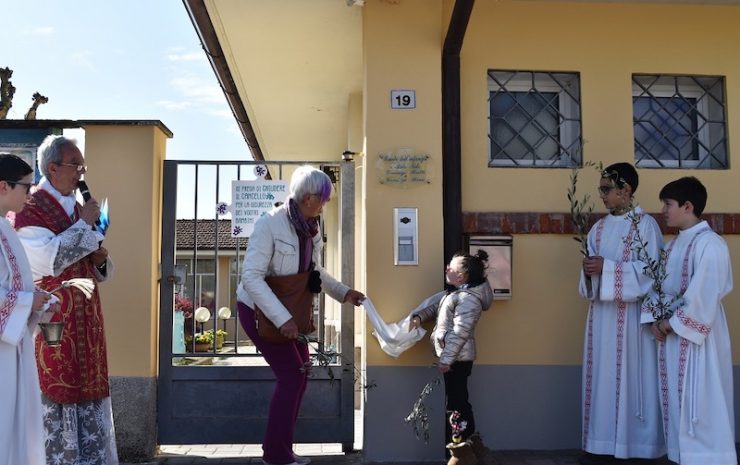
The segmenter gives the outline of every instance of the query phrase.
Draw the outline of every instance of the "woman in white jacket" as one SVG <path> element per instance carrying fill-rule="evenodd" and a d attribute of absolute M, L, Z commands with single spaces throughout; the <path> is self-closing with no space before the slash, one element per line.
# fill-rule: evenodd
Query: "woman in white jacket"
<path fill-rule="evenodd" d="M 243 264 L 240 284 L 237 291 L 239 317 L 245 331 L 272 369 L 277 380 L 270 406 L 267 427 L 263 445 L 263 460 L 266 465 L 299 465 L 310 463 L 309 459 L 295 455 L 292 450 L 295 424 L 306 387 L 308 374 L 304 367 L 310 361 L 307 344 L 297 341 L 299 329 L 291 314 L 265 279 L 272 277 L 287 277 L 314 270 L 320 275 L 323 291 L 339 302 L 350 302 L 357 306 L 364 298 L 363 294 L 334 279 L 319 264 L 322 242 L 319 232 L 319 216 L 323 207 L 331 198 L 332 188 L 331 179 L 323 172 L 308 165 L 297 168 L 291 179 L 290 195 L 286 203 L 266 214 L 258 220 L 249 241 Z M 256 306 L 287 341 L 281 343 L 269 342 L 259 335 L 255 319 Z"/>

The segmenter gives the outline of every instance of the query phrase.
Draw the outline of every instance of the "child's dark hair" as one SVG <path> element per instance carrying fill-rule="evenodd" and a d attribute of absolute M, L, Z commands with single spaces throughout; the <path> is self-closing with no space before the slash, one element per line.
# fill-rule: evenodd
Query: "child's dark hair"
<path fill-rule="evenodd" d="M 609 179 L 614 182 L 615 186 L 620 189 L 624 188 L 625 183 L 629 184 L 632 190 L 632 194 L 636 193 L 639 182 L 639 177 L 637 171 L 630 163 L 620 162 L 607 166 L 602 172 L 602 178 Z"/>
<path fill-rule="evenodd" d="M 694 215 L 699 218 L 704 210 L 708 196 L 705 186 L 696 177 L 691 176 L 678 179 L 667 184 L 662 188 L 659 194 L 659 199 L 663 201 L 671 199 L 677 201 L 681 207 L 688 201 L 692 202 Z"/>
<path fill-rule="evenodd" d="M 22 159 L 16 155 L 3 153 L 4 154 L 0 154 L 0 181 L 5 181 L 10 184 L 20 181 L 24 177 L 33 172 L 33 169 Z"/>
<path fill-rule="evenodd" d="M 458 252 L 452 257 L 462 257 L 461 265 L 462 269 L 461 271 L 466 274 L 468 278 L 467 283 L 472 286 L 476 286 L 482 284 L 486 279 L 486 273 L 488 258 L 488 254 L 480 248 L 474 256 L 464 252 Z"/>

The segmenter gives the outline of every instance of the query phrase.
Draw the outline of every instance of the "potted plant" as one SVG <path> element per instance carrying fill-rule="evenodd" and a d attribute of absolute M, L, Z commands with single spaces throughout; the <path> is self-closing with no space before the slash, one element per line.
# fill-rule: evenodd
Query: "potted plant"
<path fill-rule="evenodd" d="M 194 352 L 206 352 L 212 350 L 214 339 L 212 331 L 207 331 L 203 333 L 198 333 L 193 336 L 186 336 L 186 344 L 189 348 L 194 342 Z"/>
<path fill-rule="evenodd" d="M 222 348 L 224 344 L 225 338 L 228 334 L 226 331 L 220 329 L 215 332 L 215 338 L 213 330 L 208 330 L 203 333 L 204 335 L 208 335 L 208 339 L 209 337 L 212 343 L 215 340 L 217 350 Z"/>
<path fill-rule="evenodd" d="M 220 329 L 216 331 L 216 347 L 217 349 L 221 349 L 223 347 L 225 339 L 228 334 L 225 330 Z"/>

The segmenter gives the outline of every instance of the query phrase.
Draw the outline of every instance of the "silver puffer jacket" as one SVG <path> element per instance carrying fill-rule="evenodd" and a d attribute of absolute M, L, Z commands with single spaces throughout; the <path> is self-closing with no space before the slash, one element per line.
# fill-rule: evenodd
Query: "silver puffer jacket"
<path fill-rule="evenodd" d="M 431 334 L 431 340 L 441 364 L 450 365 L 457 361 L 473 361 L 476 357 L 476 350 L 474 332 L 475 326 L 482 313 L 490 308 L 493 300 L 493 293 L 488 280 L 478 286 L 462 289 L 458 289 L 448 294 L 444 291 L 436 294 L 426 299 L 416 308 L 412 311 L 411 315 L 419 316 L 423 322 L 436 318 L 436 324 Z"/>

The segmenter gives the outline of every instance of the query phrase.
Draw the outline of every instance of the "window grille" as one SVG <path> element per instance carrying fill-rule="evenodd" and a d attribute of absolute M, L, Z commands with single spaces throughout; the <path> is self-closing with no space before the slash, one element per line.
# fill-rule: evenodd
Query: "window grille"
<path fill-rule="evenodd" d="M 488 70 L 489 96 L 489 135 L 490 149 L 489 166 L 538 167 L 567 167 L 580 166 L 582 160 L 581 145 L 580 77 L 578 73 L 526 71 L 504 71 Z"/>
<path fill-rule="evenodd" d="M 727 169 L 729 165 L 727 150 L 727 140 L 723 77 L 651 75 L 633 75 L 633 113 L 635 160 L 636 166 L 644 168 L 680 168 Z"/>

